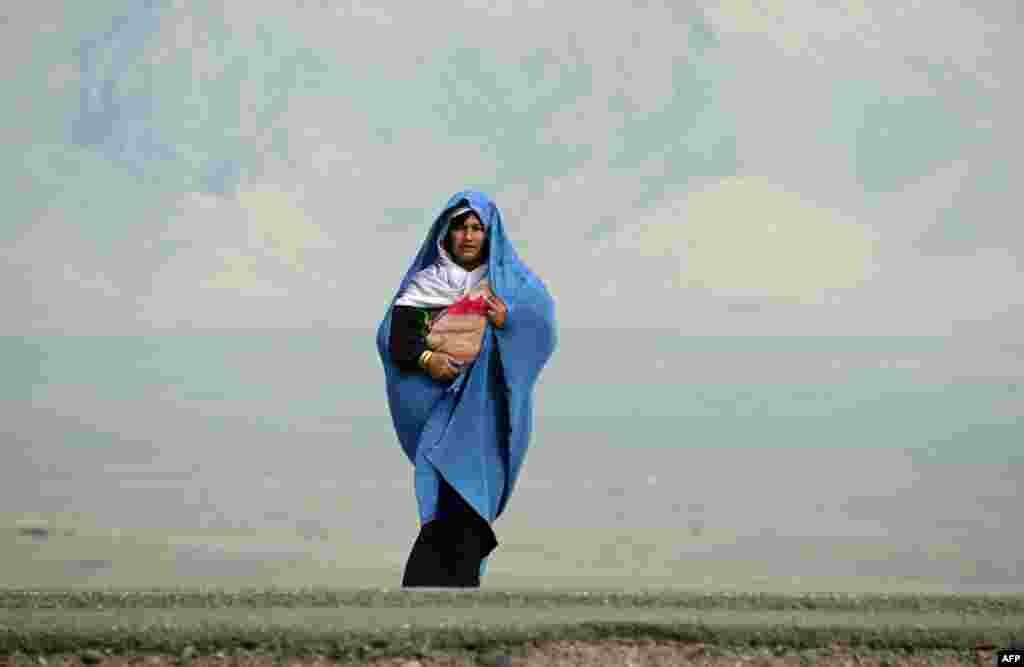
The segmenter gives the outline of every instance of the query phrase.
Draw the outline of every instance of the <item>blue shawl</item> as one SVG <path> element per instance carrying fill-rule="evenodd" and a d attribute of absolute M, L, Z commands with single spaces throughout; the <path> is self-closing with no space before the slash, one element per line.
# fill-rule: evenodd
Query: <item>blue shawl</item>
<path fill-rule="evenodd" d="M 421 523 L 443 517 L 444 507 L 439 503 L 442 477 L 483 518 L 492 523 L 505 510 L 522 466 L 529 443 L 533 418 L 533 391 L 540 372 L 553 353 L 557 340 L 554 303 L 543 282 L 522 262 L 505 235 L 498 207 L 483 193 L 468 190 L 454 194 L 437 218 L 396 292 L 377 333 L 377 347 L 384 368 L 389 408 L 400 445 L 415 469 L 415 485 Z M 509 312 L 503 330 L 487 324 L 478 358 L 448 386 L 432 379 L 425 372 L 403 372 L 390 360 L 389 345 L 392 307 L 416 273 L 432 264 L 438 257 L 437 242 L 448 230 L 447 214 L 461 203 L 467 203 L 485 224 L 490 244 L 487 275 L 492 291 L 506 303 Z"/>

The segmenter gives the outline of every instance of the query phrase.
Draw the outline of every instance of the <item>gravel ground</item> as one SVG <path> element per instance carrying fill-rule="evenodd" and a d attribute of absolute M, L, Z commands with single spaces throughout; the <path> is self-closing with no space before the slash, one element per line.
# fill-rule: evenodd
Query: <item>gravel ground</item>
<path fill-rule="evenodd" d="M 525 650 L 525 655 L 495 656 L 477 660 L 463 656 L 446 655 L 415 658 L 374 658 L 365 663 L 373 667 L 532 667 L 536 666 L 655 667 L 699 666 L 706 667 L 732 667 L 747 665 L 767 667 L 817 665 L 828 667 L 864 666 L 879 667 L 885 665 L 914 667 L 968 665 L 987 666 L 993 664 L 994 651 L 987 647 L 975 650 L 971 659 L 945 652 L 924 652 L 912 655 L 858 651 L 836 645 L 825 651 L 789 652 L 776 655 L 769 649 L 755 649 L 736 652 L 720 650 L 701 644 L 649 641 L 602 641 L 598 642 L 562 641 L 530 643 Z M 267 654 L 232 654 L 198 655 L 185 658 L 172 655 L 108 655 L 87 651 L 80 654 L 66 654 L 47 656 L 0 656 L 0 667 L 328 667 L 341 664 L 326 656 L 290 657 L 283 658 Z"/>

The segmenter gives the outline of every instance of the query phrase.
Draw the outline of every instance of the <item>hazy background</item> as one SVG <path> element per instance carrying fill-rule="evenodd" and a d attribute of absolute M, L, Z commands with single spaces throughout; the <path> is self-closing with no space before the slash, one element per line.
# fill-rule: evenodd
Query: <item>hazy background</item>
<path fill-rule="evenodd" d="M 484 585 L 492 587 L 682 587 L 747 590 L 1024 591 L 1019 493 L 1024 476 L 1024 238 L 1019 202 L 1024 108 L 1018 82 L 1024 35 L 1018 2 L 744 1 L 578 5 L 566 2 L 380 3 L 247 0 L 64 2 L 39 0 L 3 10 L 0 182 L 6 213 L 0 222 L 0 586 L 395 585 L 418 526 L 410 470 L 391 427 L 373 335 L 432 219 L 452 193 L 471 186 L 494 196 L 519 255 L 545 280 L 556 301 L 561 341 L 539 384 L 532 446 Z"/>

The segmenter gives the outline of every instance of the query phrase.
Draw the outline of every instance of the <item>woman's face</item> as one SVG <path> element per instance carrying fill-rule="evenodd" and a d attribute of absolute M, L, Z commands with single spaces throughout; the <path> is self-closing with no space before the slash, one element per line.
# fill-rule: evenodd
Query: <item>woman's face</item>
<path fill-rule="evenodd" d="M 482 264 L 483 258 L 483 248 L 485 237 L 485 229 L 477 216 L 473 212 L 452 223 L 449 229 L 453 258 L 459 265 L 468 270 L 472 270 Z"/>

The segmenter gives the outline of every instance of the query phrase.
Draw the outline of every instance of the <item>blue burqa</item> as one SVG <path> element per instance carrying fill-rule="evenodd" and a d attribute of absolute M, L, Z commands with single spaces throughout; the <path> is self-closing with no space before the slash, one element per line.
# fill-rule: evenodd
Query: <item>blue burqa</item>
<path fill-rule="evenodd" d="M 377 347 L 384 368 L 390 412 L 401 447 L 415 468 L 415 486 L 421 523 L 444 518 L 446 505 L 440 502 L 442 478 L 483 518 L 492 523 L 505 509 L 521 469 L 530 440 L 533 412 L 533 391 L 540 372 L 553 353 L 557 341 L 554 302 L 541 280 L 521 261 L 505 234 L 499 209 L 484 193 L 466 190 L 453 195 L 435 221 L 394 296 L 377 333 Z M 508 312 L 504 328 L 498 329 L 488 322 L 477 359 L 450 384 L 438 382 L 423 372 L 403 372 L 390 360 L 389 345 L 392 307 L 416 273 L 434 263 L 438 256 L 437 241 L 447 233 L 449 212 L 462 202 L 467 203 L 486 226 L 490 246 L 487 277 L 493 292 L 505 302 Z M 481 565 L 481 575 L 486 571 L 486 559 Z"/>

